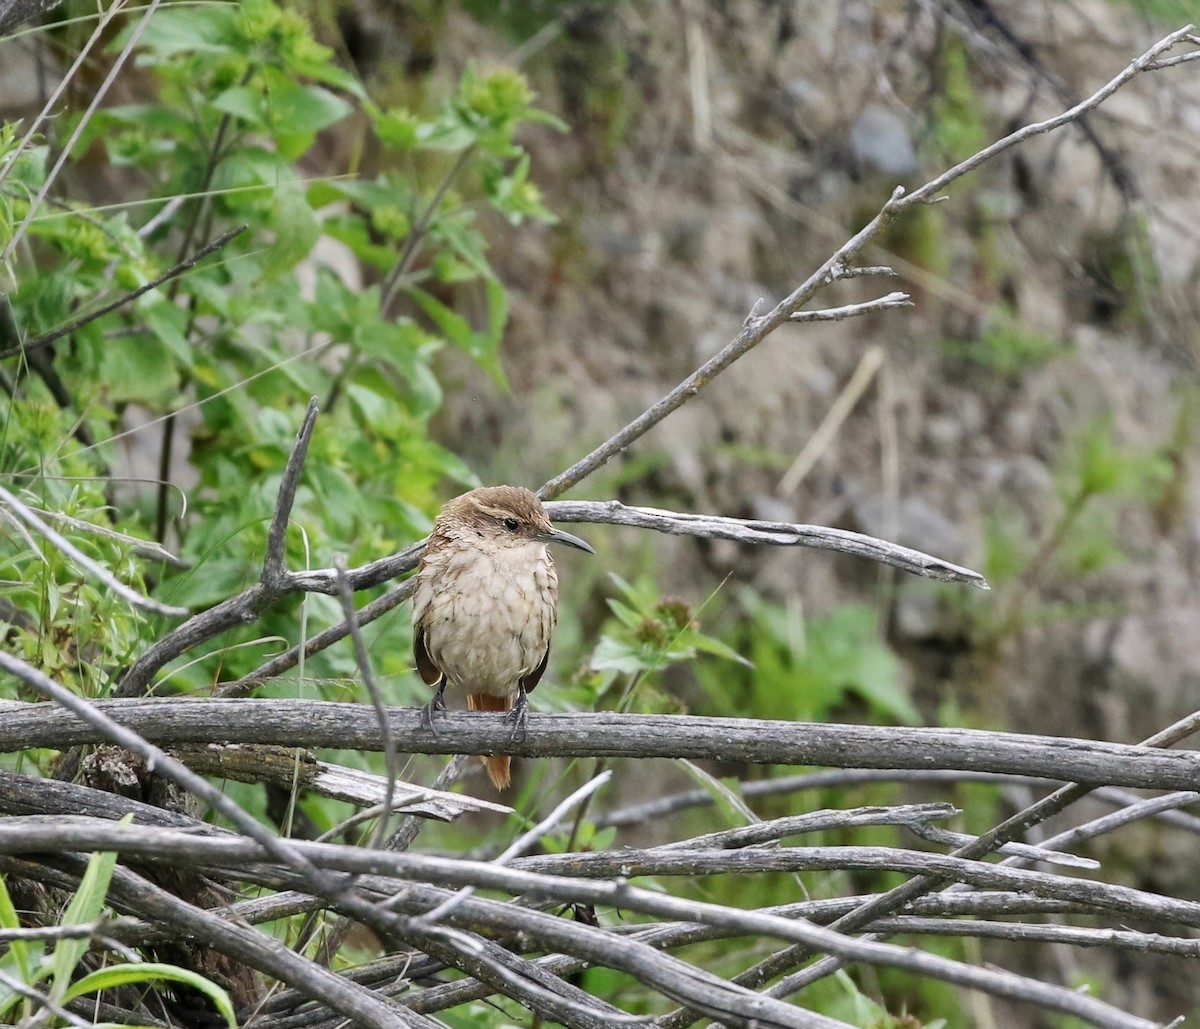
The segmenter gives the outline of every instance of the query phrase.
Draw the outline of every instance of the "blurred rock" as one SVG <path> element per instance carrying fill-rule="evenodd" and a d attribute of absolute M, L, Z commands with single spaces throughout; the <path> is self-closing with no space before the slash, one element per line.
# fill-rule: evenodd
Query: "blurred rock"
<path fill-rule="evenodd" d="M 963 560 L 967 551 L 967 538 L 963 527 L 945 516 L 922 498 L 915 496 L 905 497 L 892 514 L 881 495 L 875 494 L 853 505 L 854 518 L 864 533 L 931 554 L 956 563 Z"/>
<path fill-rule="evenodd" d="M 851 126 L 849 136 L 852 154 L 860 163 L 880 173 L 898 178 L 904 178 L 916 172 L 919 166 L 908 127 L 900 116 L 885 107 L 873 104 L 865 108 Z"/>

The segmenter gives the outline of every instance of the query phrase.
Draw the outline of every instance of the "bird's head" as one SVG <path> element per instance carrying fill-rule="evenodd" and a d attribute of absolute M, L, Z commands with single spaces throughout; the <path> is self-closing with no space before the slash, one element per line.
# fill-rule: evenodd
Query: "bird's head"
<path fill-rule="evenodd" d="M 520 547 L 532 542 L 565 544 L 594 554 L 593 548 L 579 537 L 554 527 L 536 495 L 526 488 L 503 485 L 477 488 L 448 502 L 439 516 L 435 528 L 435 533 L 441 528 L 475 533 L 481 538 L 501 547 Z"/>

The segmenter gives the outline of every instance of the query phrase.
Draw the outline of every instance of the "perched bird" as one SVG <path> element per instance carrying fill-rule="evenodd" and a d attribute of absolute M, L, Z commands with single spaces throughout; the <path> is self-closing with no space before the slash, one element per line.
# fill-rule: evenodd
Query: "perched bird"
<path fill-rule="evenodd" d="M 513 725 L 513 740 L 524 739 L 528 706 L 527 695 L 540 681 L 548 663 L 551 635 L 557 618 L 557 574 L 545 544 L 558 541 L 594 554 L 592 547 L 578 537 L 553 527 L 537 497 L 527 489 L 509 486 L 479 487 L 448 502 L 438 516 L 418 572 L 413 604 L 413 649 L 417 669 L 425 682 L 438 688 L 422 714 L 422 725 L 434 730 L 433 715 L 445 709 L 444 692 L 448 685 L 465 693 L 469 710 L 504 711 Z M 510 782 L 510 757 L 499 755 L 482 758 L 495 788 L 504 789 Z"/>

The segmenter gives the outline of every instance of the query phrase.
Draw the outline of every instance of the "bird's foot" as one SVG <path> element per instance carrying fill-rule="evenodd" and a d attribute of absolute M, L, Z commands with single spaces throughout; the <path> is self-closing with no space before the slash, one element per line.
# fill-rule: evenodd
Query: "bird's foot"
<path fill-rule="evenodd" d="M 513 743 L 523 743 L 527 736 L 528 702 L 525 690 L 521 689 L 518 694 L 514 706 L 505 716 L 505 722 L 512 725 L 511 739 Z"/>
<path fill-rule="evenodd" d="M 434 696 L 421 710 L 420 722 L 422 729 L 438 734 L 434 721 L 434 715 L 446 711 L 446 706 L 444 698 L 445 683 L 443 682 L 438 688 Z"/>

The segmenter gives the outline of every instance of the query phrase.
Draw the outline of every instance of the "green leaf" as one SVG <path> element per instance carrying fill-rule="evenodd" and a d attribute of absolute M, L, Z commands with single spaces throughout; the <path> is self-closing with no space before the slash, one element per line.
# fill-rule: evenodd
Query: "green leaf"
<path fill-rule="evenodd" d="M 498 360 L 498 347 L 508 313 L 507 298 L 501 285 L 490 278 L 486 282 L 489 316 L 488 332 L 475 331 L 468 321 L 427 292 L 416 287 L 409 287 L 408 291 L 449 341 L 462 349 L 486 371 L 501 388 L 508 390 L 507 381 Z"/>
<path fill-rule="evenodd" d="M 61 925 L 79 925 L 94 922 L 100 917 L 117 858 L 115 851 L 93 854 L 77 889 L 61 920 Z M 52 958 L 52 996 L 60 1002 L 70 985 L 70 978 L 83 955 L 88 951 L 91 942 L 87 937 L 80 939 L 60 939 L 56 943 Z M 130 813 L 116 824 L 127 825 L 132 823 L 134 817 Z"/>
<path fill-rule="evenodd" d="M 5 876 L 0 875 L 0 928 L 9 929 L 19 929 L 21 925 L 7 888 Z M 10 953 L 15 960 L 20 973 L 21 981 L 30 982 L 31 971 L 29 957 L 29 949 L 26 943 L 20 940 L 14 940 L 9 944 Z"/>
<path fill-rule="evenodd" d="M 186 985 L 208 997 L 225 1020 L 230 1029 L 237 1029 L 237 1019 L 228 993 L 222 988 L 195 972 L 169 964 L 148 962 L 136 964 L 129 963 L 112 966 L 90 973 L 73 984 L 64 996 L 64 1003 L 79 997 L 134 983 L 177 982 Z"/>
<path fill-rule="evenodd" d="M 737 778 L 726 781 L 718 779 L 688 759 L 678 759 L 676 763 L 699 785 L 710 795 L 717 810 L 723 814 L 725 823 L 732 827 L 738 827 L 748 824 L 756 824 L 762 820 L 749 807 L 735 789 L 738 785 Z"/>
<path fill-rule="evenodd" d="M 696 632 L 692 635 L 691 641 L 697 650 L 719 657 L 736 662 L 748 668 L 754 668 L 754 663 L 720 640 L 702 633 Z"/>
<path fill-rule="evenodd" d="M 321 224 L 319 218 L 309 205 L 302 188 L 295 185 L 281 188 L 275 196 L 273 219 L 275 227 L 275 241 L 267 258 L 267 271 L 274 273 L 291 269 L 311 252 L 321 234 Z"/>
<path fill-rule="evenodd" d="M 192 368 L 193 354 L 192 348 L 186 336 L 189 320 L 189 314 L 185 309 L 163 298 L 158 303 L 149 303 L 140 309 L 139 313 L 153 334 L 185 368 Z M 115 344 L 109 343 L 109 348 Z"/>
<path fill-rule="evenodd" d="M 175 397 L 179 389 L 179 373 L 171 350 L 157 336 L 142 336 L 105 341 L 99 371 L 102 380 L 107 386 L 107 397 L 114 402 L 136 401 L 141 402 L 166 401 Z"/>
<path fill-rule="evenodd" d="M 214 109 L 240 119 L 251 126 L 263 126 L 266 122 L 266 103 L 262 94 L 249 86 L 238 84 L 227 89 L 212 100 L 211 105 Z"/>
<path fill-rule="evenodd" d="M 634 629 L 643 622 L 646 616 L 614 598 L 608 598 L 607 605 L 613 613 L 627 628 Z"/>
<path fill-rule="evenodd" d="M 159 62 L 178 54 L 203 52 L 215 54 L 229 53 L 236 44 L 237 4 L 202 4 L 183 8 L 162 7 L 156 12 L 142 32 L 138 46 L 153 55 Z M 119 52 L 125 45 L 136 24 L 132 22 L 116 38 L 109 48 L 109 52 Z"/>
<path fill-rule="evenodd" d="M 589 661 L 590 668 L 597 671 L 609 670 L 625 674 L 635 674 L 647 667 L 646 661 L 638 648 L 608 636 L 602 636 L 593 651 Z"/>
<path fill-rule="evenodd" d="M 461 211 L 440 216 L 431 230 L 431 236 L 440 242 L 447 244 L 455 255 L 480 278 L 493 279 L 494 274 L 485 256 L 486 242 L 482 234 L 474 226 L 471 211 Z"/>
<path fill-rule="evenodd" d="M 311 145 L 317 133 L 347 116 L 352 109 L 349 103 L 323 87 L 299 84 L 287 78 L 272 76 L 271 86 L 266 96 L 266 111 L 282 156 L 294 160 L 303 154 Z"/>
<path fill-rule="evenodd" d="M 221 193 L 220 202 L 232 210 L 258 212 L 269 208 L 275 192 L 283 186 L 299 182 L 295 168 L 282 156 L 261 147 L 248 147 L 233 150 L 218 166 L 213 176 L 213 193 Z"/>

